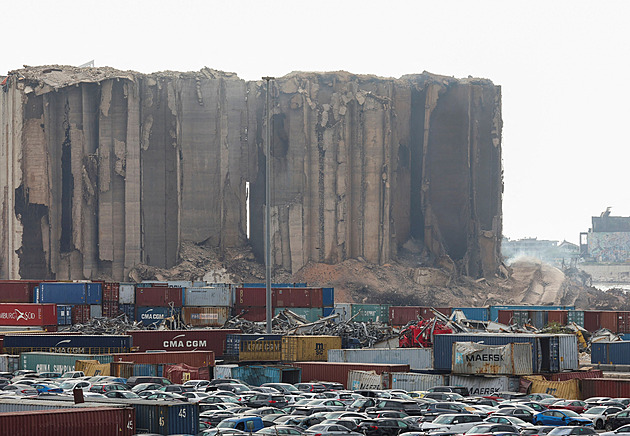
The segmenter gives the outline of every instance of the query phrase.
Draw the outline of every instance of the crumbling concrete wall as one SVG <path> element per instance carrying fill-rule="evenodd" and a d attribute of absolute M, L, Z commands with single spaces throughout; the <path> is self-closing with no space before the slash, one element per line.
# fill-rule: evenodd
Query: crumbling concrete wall
<path fill-rule="evenodd" d="M 158 73 L 147 75 L 104 68 L 37 67 L 11 72 L 1 94 L 0 185 L 2 189 L 0 277 L 93 278 L 103 274 L 121 280 L 138 262 L 168 268 L 177 262 L 181 240 L 206 244 L 222 250 L 250 243 L 262 261 L 265 173 L 264 132 L 266 128 L 265 89 L 261 82 L 245 82 L 232 74 L 206 69 L 196 73 Z M 459 80 L 426 74 L 393 79 L 338 73 L 293 73 L 272 82 L 272 199 L 273 263 L 295 272 L 310 261 L 333 263 L 360 257 L 380 265 L 396 258 L 398 247 L 412 237 L 422 242 L 431 258 L 471 276 L 493 275 L 498 265 L 501 234 L 501 141 L 500 89 L 485 79 Z M 247 217 L 247 182 L 251 217 Z M 252 230 L 248 241 L 246 232 L 248 219 Z"/>

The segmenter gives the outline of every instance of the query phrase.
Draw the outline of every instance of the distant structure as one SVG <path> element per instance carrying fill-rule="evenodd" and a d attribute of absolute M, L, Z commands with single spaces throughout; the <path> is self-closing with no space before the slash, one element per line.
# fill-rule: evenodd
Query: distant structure
<path fill-rule="evenodd" d="M 552 240 L 540 240 L 536 238 L 527 238 L 515 240 L 511 240 L 505 237 L 502 242 L 502 255 L 508 262 L 519 257 L 528 257 L 535 258 L 547 263 L 559 266 L 574 264 L 579 257 L 580 253 L 578 245 L 565 241 L 559 242 Z"/>

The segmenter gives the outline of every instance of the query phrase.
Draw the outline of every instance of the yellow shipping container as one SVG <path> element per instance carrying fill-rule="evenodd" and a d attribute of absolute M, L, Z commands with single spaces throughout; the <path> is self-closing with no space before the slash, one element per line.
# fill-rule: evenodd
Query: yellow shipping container
<path fill-rule="evenodd" d="M 341 349 L 341 338 L 337 336 L 286 336 L 282 338 L 282 360 L 287 362 L 296 361 L 327 361 L 328 349 Z"/>
<path fill-rule="evenodd" d="M 279 338 L 278 340 L 263 340 L 259 341 L 255 340 L 242 341 L 240 345 L 241 348 L 239 352 L 239 361 L 278 361 L 282 360 L 281 348 L 282 342 Z"/>
<path fill-rule="evenodd" d="M 570 399 L 581 399 L 580 381 L 578 379 L 574 379 L 563 381 L 549 381 L 540 376 L 527 376 L 523 378 L 532 382 L 530 393 L 545 393 L 553 395 L 559 398 Z"/>
<path fill-rule="evenodd" d="M 102 364 L 96 360 L 77 360 L 75 364 L 75 370 L 84 372 L 86 376 L 111 376 L 110 363 Z"/>

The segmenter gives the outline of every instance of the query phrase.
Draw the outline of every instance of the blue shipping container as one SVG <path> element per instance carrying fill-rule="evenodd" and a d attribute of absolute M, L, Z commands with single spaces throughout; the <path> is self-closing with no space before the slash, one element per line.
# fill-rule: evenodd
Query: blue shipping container
<path fill-rule="evenodd" d="M 630 365 L 630 341 L 618 341 L 614 342 L 596 342 L 591 345 L 591 363 L 596 364 Z"/>
<path fill-rule="evenodd" d="M 149 432 L 163 435 L 182 434 L 189 434 L 194 435 L 199 432 L 199 406 L 195 403 L 191 403 L 170 401 L 158 402 L 142 400 L 128 400 L 127 403 L 135 408 L 136 420 L 136 433 L 142 433 Z"/>
<path fill-rule="evenodd" d="M 322 302 L 323 302 L 322 306 L 325 307 L 334 307 L 334 288 L 322 288 Z"/>
<path fill-rule="evenodd" d="M 72 325 L 72 313 L 71 315 L 72 305 L 57 305 L 58 323 L 59 326 Z"/>
<path fill-rule="evenodd" d="M 335 310 L 334 307 L 323 307 L 322 312 L 323 317 L 332 316 Z"/>
<path fill-rule="evenodd" d="M 119 310 L 123 313 L 128 317 L 129 321 L 134 321 L 136 320 L 135 311 L 135 305 L 133 304 L 119 304 Z"/>
<path fill-rule="evenodd" d="M 254 365 L 250 366 L 243 366 L 232 368 L 232 377 L 236 378 L 254 386 L 259 386 L 265 383 L 288 383 L 292 384 L 301 382 L 301 368 L 284 366 L 271 366 Z"/>
<path fill-rule="evenodd" d="M 85 304 L 94 305 L 98 305 L 102 303 L 102 283 L 87 283 L 86 290 L 86 295 Z"/>
<path fill-rule="evenodd" d="M 158 324 L 163 320 L 170 317 L 173 311 L 168 307 L 137 307 L 136 314 L 136 320 L 141 322 L 145 325 Z M 181 308 L 175 308 L 174 310 L 175 316 L 181 312 Z"/>
<path fill-rule="evenodd" d="M 50 282 L 43 282 L 35 289 L 34 296 L 34 303 L 71 304 L 86 304 L 87 290 L 87 283 Z"/>
<path fill-rule="evenodd" d="M 463 312 L 467 319 L 471 320 L 484 321 L 489 321 L 489 308 L 461 307 L 463 308 L 453 308 L 453 311 L 457 310 L 461 310 Z"/>
<path fill-rule="evenodd" d="M 497 322 L 498 320 L 498 310 L 525 310 L 529 311 L 540 310 L 574 310 L 576 306 L 539 306 L 517 305 L 502 305 L 498 306 L 490 306 L 490 320 Z"/>
<path fill-rule="evenodd" d="M 9 348 L 16 354 L 22 351 L 39 351 L 61 353 L 86 354 L 103 354 L 123 352 L 128 352 L 132 344 L 131 336 L 121 335 L 69 335 L 58 334 L 54 335 L 5 335 L 3 346 L 5 350 Z"/>

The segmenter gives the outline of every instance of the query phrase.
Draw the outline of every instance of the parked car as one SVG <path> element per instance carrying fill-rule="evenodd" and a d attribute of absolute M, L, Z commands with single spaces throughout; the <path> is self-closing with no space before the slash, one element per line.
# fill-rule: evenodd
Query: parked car
<path fill-rule="evenodd" d="M 514 426 L 518 428 L 519 430 L 523 428 L 532 427 L 532 424 L 514 416 L 510 416 L 494 415 L 494 414 L 486 419 L 485 418 L 485 422 L 501 424 L 506 424 Z"/>
<path fill-rule="evenodd" d="M 141 397 L 137 394 L 133 392 L 126 390 L 111 390 L 107 392 L 106 391 L 105 396 L 108 398 L 113 398 L 134 399 L 141 399 Z"/>
<path fill-rule="evenodd" d="M 551 430 L 548 434 L 548 436 L 566 436 L 573 435 L 577 436 L 584 435 L 584 436 L 589 435 L 596 435 L 597 433 L 592 427 L 574 426 L 561 426 Z"/>
<path fill-rule="evenodd" d="M 268 406 L 266 407 L 282 408 L 287 406 L 288 402 L 285 397 L 281 394 L 259 393 L 249 398 L 245 403 L 247 406 L 256 408 Z"/>
<path fill-rule="evenodd" d="M 89 389 L 90 392 L 101 393 L 105 393 L 114 390 L 124 390 L 129 391 L 129 388 L 125 385 L 117 383 L 104 383 L 102 384 L 96 384 L 92 385 Z"/>
<path fill-rule="evenodd" d="M 582 417 L 588 418 L 593 422 L 596 429 L 604 429 L 607 418 L 609 415 L 613 415 L 622 411 L 624 408 L 616 407 L 596 406 L 589 409 L 582 413 Z"/>
<path fill-rule="evenodd" d="M 423 398 L 428 398 L 433 399 L 437 401 L 456 401 L 458 402 L 464 400 L 463 396 L 457 393 L 451 392 L 430 392 L 425 394 Z"/>
<path fill-rule="evenodd" d="M 593 422 L 589 419 L 583 418 L 578 414 L 569 410 L 552 409 L 547 411 L 537 413 L 534 417 L 534 424 L 537 425 L 563 426 L 570 425 L 582 425 L 586 426 L 593 425 Z"/>
<path fill-rule="evenodd" d="M 327 435 L 358 436 L 363 436 L 362 433 L 354 432 L 345 427 L 341 425 L 333 424 L 318 424 L 308 428 L 304 434 L 309 435 L 321 435 L 319 436 Z"/>
<path fill-rule="evenodd" d="M 69 379 L 66 381 L 64 381 L 57 386 L 62 389 L 67 393 L 71 393 L 75 389 L 80 389 L 84 391 L 84 392 L 89 390 L 91 386 L 89 382 L 82 380 Z"/>
<path fill-rule="evenodd" d="M 485 424 L 480 424 L 473 427 L 471 429 L 464 433 L 464 435 L 469 436 L 479 436 L 491 434 L 495 435 L 502 434 L 510 433 L 514 433 L 518 435 L 519 432 L 517 428 L 511 425 L 503 424 L 497 424 L 487 423 Z"/>
<path fill-rule="evenodd" d="M 294 385 L 299 391 L 315 393 L 327 391 L 326 387 L 323 384 L 319 383 L 298 383 Z"/>
<path fill-rule="evenodd" d="M 236 417 L 228 418 L 223 420 L 217 425 L 217 429 L 221 430 L 226 429 L 233 429 L 252 433 L 263 429 L 264 425 L 261 417 L 257 416 L 249 416 L 245 417 Z"/>
<path fill-rule="evenodd" d="M 516 417 L 528 423 L 533 424 L 534 416 L 537 412 L 533 410 L 528 407 L 511 407 L 507 408 L 501 408 L 492 415 L 494 416 L 499 415 Z"/>
<path fill-rule="evenodd" d="M 582 413 L 588 408 L 588 404 L 586 402 L 578 400 L 562 400 L 564 401 L 559 401 L 553 404 L 553 409 L 564 409 L 571 410 L 577 413 Z"/>
<path fill-rule="evenodd" d="M 367 436 L 395 436 L 401 433 L 412 431 L 420 431 L 419 427 L 412 424 L 401 419 L 391 418 L 382 418 L 378 419 L 365 420 L 360 423 L 358 428 L 360 432 Z"/>
<path fill-rule="evenodd" d="M 69 372 L 62 373 L 64 374 L 59 378 L 76 378 L 85 377 L 85 373 L 82 371 L 69 371 Z"/>
<path fill-rule="evenodd" d="M 534 393 L 526 396 L 526 398 L 530 399 L 530 400 L 539 402 L 545 399 L 554 398 L 556 398 L 554 396 L 550 394 L 540 393 Z"/>
<path fill-rule="evenodd" d="M 281 393 L 286 394 L 298 394 L 301 392 L 299 389 L 292 385 L 288 383 L 265 383 L 260 386 L 263 387 L 269 387 L 274 389 Z"/>
<path fill-rule="evenodd" d="M 611 431 L 625 425 L 630 424 L 630 410 L 624 410 L 615 414 L 610 414 L 606 417 L 605 428 L 607 431 Z"/>
<path fill-rule="evenodd" d="M 423 422 L 420 426 L 423 431 L 434 431 L 438 430 L 451 432 L 459 434 L 464 433 L 476 425 L 478 425 L 482 422 L 482 418 L 480 416 L 473 414 L 444 414 L 437 416 L 432 422 Z"/>
<path fill-rule="evenodd" d="M 558 427 L 550 426 L 535 426 L 531 427 L 528 427 L 521 430 L 521 436 L 546 436 L 549 432 Z"/>
<path fill-rule="evenodd" d="M 630 425 L 624 425 L 612 431 L 605 432 L 600 434 L 600 436 L 630 436 Z"/>
<path fill-rule="evenodd" d="M 304 431 L 296 427 L 290 426 L 286 426 L 276 425 L 274 426 L 266 427 L 256 432 L 257 435 L 271 435 L 273 436 L 280 435 L 299 436 L 305 433 Z"/>
<path fill-rule="evenodd" d="M 428 392 L 447 392 L 456 393 L 462 396 L 466 397 L 470 395 L 469 389 L 468 387 L 456 386 L 435 386 L 433 387 L 428 389 Z"/>
<path fill-rule="evenodd" d="M 205 391 L 206 387 L 211 383 L 207 380 L 189 380 L 182 384 L 187 387 L 189 386 L 198 391 Z"/>
<path fill-rule="evenodd" d="M 386 411 L 384 410 L 392 411 L 402 411 L 410 415 L 417 416 L 423 414 L 419 404 L 414 401 L 409 401 L 393 399 L 382 399 L 377 401 L 374 407 L 375 411 Z M 369 413 L 371 410 L 365 410 Z"/>
<path fill-rule="evenodd" d="M 195 390 L 193 386 L 187 386 L 175 384 L 173 384 L 169 385 L 163 386 L 158 389 L 160 391 L 167 392 L 171 392 L 180 394 L 184 392 L 192 392 Z"/>
<path fill-rule="evenodd" d="M 53 394 L 57 393 L 58 394 L 64 393 L 64 390 L 56 385 L 50 385 L 42 383 L 37 383 L 31 386 L 32 388 L 37 390 L 38 394 L 42 394 L 45 393 L 49 394 Z"/>
<path fill-rule="evenodd" d="M 147 383 L 158 384 L 162 386 L 173 384 L 170 380 L 162 377 L 146 376 L 132 376 L 127 379 L 127 385 L 132 388 L 137 385 L 143 383 Z"/>
<path fill-rule="evenodd" d="M 187 401 L 189 400 L 185 397 L 179 394 L 170 392 L 165 392 L 157 391 L 148 396 L 144 399 L 151 400 L 164 400 L 183 401 Z"/>
<path fill-rule="evenodd" d="M 155 383 L 139 383 L 141 384 L 137 384 L 131 388 L 131 392 L 138 393 L 147 390 L 159 390 L 163 385 Z"/>

